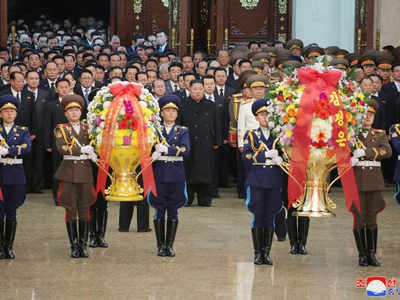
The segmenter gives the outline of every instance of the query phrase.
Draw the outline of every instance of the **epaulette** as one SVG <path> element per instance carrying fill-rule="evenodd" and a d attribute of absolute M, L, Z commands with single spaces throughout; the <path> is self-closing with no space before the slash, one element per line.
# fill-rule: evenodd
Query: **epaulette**
<path fill-rule="evenodd" d="M 390 130 L 389 130 L 392 135 L 392 137 L 396 137 L 400 135 L 400 124 L 393 124 L 390 128 Z"/>
<path fill-rule="evenodd" d="M 67 124 L 57 124 L 58 129 L 59 128 L 62 128 L 67 126 Z"/>

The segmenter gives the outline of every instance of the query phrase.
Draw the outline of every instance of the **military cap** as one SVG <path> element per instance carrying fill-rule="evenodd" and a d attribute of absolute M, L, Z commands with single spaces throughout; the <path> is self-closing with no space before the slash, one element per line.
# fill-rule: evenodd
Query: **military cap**
<path fill-rule="evenodd" d="M 354 66 L 358 65 L 358 55 L 354 53 L 350 54 L 349 53 L 348 58 L 349 61 L 350 67 L 354 67 Z"/>
<path fill-rule="evenodd" d="M 284 61 L 279 65 L 280 70 L 281 69 L 291 68 L 295 69 L 299 68 L 303 66 L 303 64 L 297 60 L 291 59 L 289 59 Z"/>
<path fill-rule="evenodd" d="M 359 59 L 359 64 L 362 66 L 360 67 L 366 66 L 370 65 L 369 66 L 373 65 L 374 67 L 376 64 L 375 59 L 376 58 L 371 55 L 366 55 L 364 56 Z"/>
<path fill-rule="evenodd" d="M 335 57 L 341 59 L 347 59 L 347 57 L 349 53 L 347 50 L 343 49 L 338 49 L 340 50 L 337 50 L 334 54 Z"/>
<path fill-rule="evenodd" d="M 246 83 L 247 87 L 253 88 L 260 87 L 265 87 L 265 89 L 268 85 L 268 81 L 266 77 L 262 74 L 257 74 L 252 76 L 251 76 L 248 78 Z"/>
<path fill-rule="evenodd" d="M 263 62 L 259 60 L 255 61 L 252 62 L 252 67 L 253 71 L 258 72 L 256 73 L 261 73 L 263 70 L 265 66 L 264 62 Z"/>
<path fill-rule="evenodd" d="M 0 111 L 4 110 L 5 109 L 13 109 L 18 110 L 18 102 L 17 98 L 10 94 L 5 95 L 1 96 L 0 97 Z"/>
<path fill-rule="evenodd" d="M 325 53 L 328 55 L 335 56 L 338 50 L 339 52 L 340 48 L 337 46 L 329 46 L 325 48 Z"/>
<path fill-rule="evenodd" d="M 252 70 L 248 70 L 240 74 L 239 78 L 239 82 L 240 86 L 242 89 L 249 88 L 249 86 L 247 86 L 247 82 L 248 78 L 252 76 L 253 75 L 258 74 L 254 71 Z"/>
<path fill-rule="evenodd" d="M 179 110 L 180 102 L 181 104 L 180 97 L 174 94 L 168 94 L 162 97 L 158 100 L 159 106 L 161 110 L 169 108 L 173 108 L 177 110 Z"/>
<path fill-rule="evenodd" d="M 376 113 L 379 107 L 379 106 L 378 102 L 374 99 L 371 98 L 369 104 L 368 102 L 368 107 L 367 111 L 369 112 Z"/>
<path fill-rule="evenodd" d="M 254 60 L 257 61 L 261 61 L 265 64 L 268 64 L 270 62 L 270 58 L 268 54 L 269 53 L 264 52 L 260 52 L 258 53 L 254 56 Z"/>
<path fill-rule="evenodd" d="M 307 58 L 316 57 L 324 55 L 325 53 L 324 49 L 318 46 L 313 46 L 315 45 L 307 47 L 304 51 L 303 56 Z"/>
<path fill-rule="evenodd" d="M 287 49 L 291 50 L 296 49 L 302 50 L 304 46 L 303 42 L 299 39 L 294 39 L 290 40 L 287 44 Z"/>
<path fill-rule="evenodd" d="M 252 110 L 253 115 L 255 115 L 255 116 L 259 113 L 265 111 L 267 111 L 269 104 L 270 106 L 270 101 L 269 99 L 261 98 L 263 99 L 259 99 L 254 102 L 253 103 L 251 108 Z"/>
<path fill-rule="evenodd" d="M 330 63 L 330 65 L 335 67 L 337 68 L 346 71 L 349 66 L 349 61 L 347 59 L 341 58 L 334 58 Z"/>
<path fill-rule="evenodd" d="M 382 70 L 390 70 L 392 69 L 393 61 L 391 57 L 387 56 L 377 57 L 377 67 Z"/>
<path fill-rule="evenodd" d="M 73 95 L 68 95 L 64 97 L 63 98 L 61 102 L 62 107 L 64 111 L 66 111 L 71 108 L 78 108 L 82 110 L 85 106 L 85 101 L 82 96 L 75 94 L 71 94 Z"/>

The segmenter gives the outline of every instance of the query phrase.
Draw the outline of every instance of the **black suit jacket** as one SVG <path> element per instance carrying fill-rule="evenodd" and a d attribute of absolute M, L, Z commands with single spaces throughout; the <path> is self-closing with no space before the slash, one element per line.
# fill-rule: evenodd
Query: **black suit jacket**
<path fill-rule="evenodd" d="M 235 92 L 235 91 L 232 87 L 227 84 L 225 84 L 224 94 L 223 96 L 227 98 L 233 97 L 232 96 Z M 216 96 L 220 96 L 219 91 L 219 89 L 217 85 L 216 88 L 214 92 L 215 97 Z"/>
<path fill-rule="evenodd" d="M 22 89 L 21 94 L 21 102 L 19 105 L 17 117 L 15 121 L 16 125 L 24 126 L 28 127 L 29 131 L 32 136 L 37 134 L 36 122 L 37 123 L 35 112 L 34 99 L 34 95 L 27 90 Z M 7 86 L 7 87 L 0 91 L 0 95 L 5 95 L 9 94 L 12 95 L 11 86 Z"/>
<path fill-rule="evenodd" d="M 216 106 L 217 123 L 221 123 L 219 125 L 221 137 L 220 141 L 227 140 L 228 140 L 229 134 L 229 116 L 228 105 L 229 101 L 227 97 L 222 97 L 214 94 L 214 102 Z"/>
<path fill-rule="evenodd" d="M 54 86 L 53 90 L 49 84 L 47 79 L 43 79 L 40 81 L 39 88 L 45 90 L 49 92 L 49 95 L 51 99 L 56 97 L 56 87 Z"/>
<path fill-rule="evenodd" d="M 45 149 L 51 148 L 56 152 L 56 146 L 54 136 L 54 128 L 59 124 L 67 123 L 68 122 L 65 116 L 58 97 L 47 102 L 44 109 L 43 132 L 43 137 L 44 145 Z"/>
<path fill-rule="evenodd" d="M 386 126 L 390 126 L 392 125 L 400 122 L 400 92 L 398 91 L 394 82 L 392 82 L 382 86 L 380 95 L 382 99 L 386 101 L 385 105 L 388 112 L 386 116 L 387 120 Z"/>
<path fill-rule="evenodd" d="M 44 127 L 43 129 L 45 114 L 45 107 L 47 103 L 49 100 L 50 93 L 47 91 L 42 89 L 38 89 L 37 96 L 35 100 L 35 105 L 34 103 L 36 117 L 35 117 L 37 132 L 37 139 L 43 142 L 43 141 L 44 131 L 43 133 Z"/>

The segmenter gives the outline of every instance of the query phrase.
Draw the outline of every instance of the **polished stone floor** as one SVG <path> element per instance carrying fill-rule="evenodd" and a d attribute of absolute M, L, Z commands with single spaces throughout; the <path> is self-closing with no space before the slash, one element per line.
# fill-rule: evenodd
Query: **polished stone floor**
<path fill-rule="evenodd" d="M 336 299 L 366 299 L 365 289 L 355 289 L 356 280 L 376 275 L 400 278 L 399 261 L 400 208 L 392 199 L 393 191 L 389 189 L 385 192 L 387 207 L 379 217 L 380 229 L 378 256 L 383 266 L 378 268 L 358 266 L 352 231 L 352 216 L 345 210 L 343 193 L 339 190 L 331 194 L 338 204 L 337 218 L 325 219 L 312 219 L 308 245 L 309 256 L 288 256 L 288 242 L 274 241 L 271 254 L 275 266 L 254 266 L 252 262 L 252 247 L 249 228 L 250 216 L 240 199 L 235 198 L 234 190 L 226 189 L 221 191 L 221 198 L 215 200 L 211 208 L 193 207 L 181 209 L 180 221 L 175 248 L 178 255 L 174 258 L 160 258 L 155 255 L 155 242 L 154 233 L 137 233 L 134 226 L 130 233 L 118 233 L 118 205 L 114 203 L 110 205 L 109 229 L 106 238 L 111 245 L 110 249 L 90 249 L 90 259 L 73 259 L 69 257 L 69 249 L 64 222 L 64 209 L 54 206 L 49 193 L 38 195 L 31 194 L 27 203 L 19 211 L 19 225 L 15 242 L 16 260 L 0 260 L 0 299 L 66 299 L 146 299 L 150 300 L 167 299 L 197 299 L 201 300 L 224 299 L 248 300 L 253 299 Z"/>

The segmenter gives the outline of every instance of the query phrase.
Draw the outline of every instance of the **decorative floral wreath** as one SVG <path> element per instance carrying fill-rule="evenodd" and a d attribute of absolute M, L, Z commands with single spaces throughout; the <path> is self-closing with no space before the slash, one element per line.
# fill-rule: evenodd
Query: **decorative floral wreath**
<path fill-rule="evenodd" d="M 312 116 L 312 122 L 311 131 L 309 135 L 311 147 L 320 148 L 332 148 L 336 141 L 343 144 L 347 143 L 353 150 L 357 145 L 357 134 L 362 131 L 362 123 L 367 111 L 367 100 L 368 95 L 361 92 L 354 82 L 348 78 L 346 73 L 342 71 L 342 75 L 333 87 L 333 91 L 329 93 L 324 89 L 320 90 L 314 97 L 310 103 L 308 109 Z M 333 69 L 332 67 L 326 66 L 324 62 L 318 62 L 318 63 L 296 70 L 287 78 L 283 82 L 272 85 L 267 93 L 266 98 L 272 99 L 272 104 L 268 107 L 269 116 L 268 114 L 269 127 L 275 135 L 280 138 L 279 142 L 281 146 L 292 146 L 295 126 L 302 116 L 298 115 L 300 102 L 307 85 L 299 79 L 298 72 L 313 74 L 314 79 Z M 340 132 L 338 137 L 332 134 L 335 126 L 347 129 Z M 337 108 L 340 102 L 340 109 Z"/>

